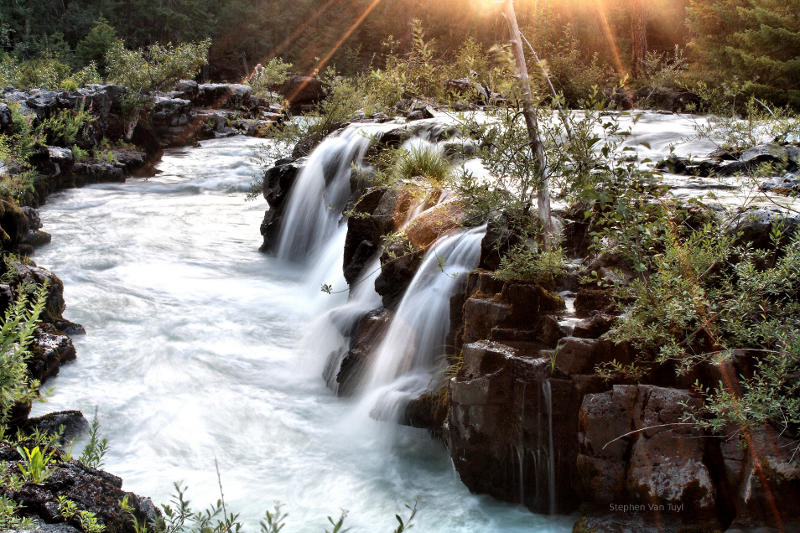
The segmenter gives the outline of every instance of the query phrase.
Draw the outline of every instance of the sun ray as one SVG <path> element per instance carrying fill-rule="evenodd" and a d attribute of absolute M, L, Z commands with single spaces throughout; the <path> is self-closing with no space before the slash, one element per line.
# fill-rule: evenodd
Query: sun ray
<path fill-rule="evenodd" d="M 315 76 L 330 60 L 342 45 L 363 22 L 366 18 L 374 9 L 379 4 L 381 0 L 372 0 L 372 2 L 368 5 L 364 11 L 344 33 L 340 38 L 326 54 L 309 72 L 308 76 Z M 308 79 L 302 82 L 293 93 L 287 97 L 287 101 L 290 103 L 301 93 L 308 83 Z"/>
<path fill-rule="evenodd" d="M 604 0 L 597 0 L 595 5 L 603 32 L 609 45 L 615 67 L 621 80 L 623 80 L 625 93 L 629 103 L 633 101 L 632 95 L 627 85 L 628 72 L 623 63 L 621 57 L 615 36 L 609 23 L 605 4 Z"/>
<path fill-rule="evenodd" d="M 334 4 L 337 0 L 327 0 L 324 5 L 317 9 L 313 15 L 292 31 L 293 32 L 267 54 L 263 57 L 260 63 L 265 63 L 276 57 L 282 52 L 304 31 L 322 15 L 327 11 L 330 6 Z M 254 67 L 252 71 L 242 80 L 242 84 L 251 79 L 257 69 Z"/>

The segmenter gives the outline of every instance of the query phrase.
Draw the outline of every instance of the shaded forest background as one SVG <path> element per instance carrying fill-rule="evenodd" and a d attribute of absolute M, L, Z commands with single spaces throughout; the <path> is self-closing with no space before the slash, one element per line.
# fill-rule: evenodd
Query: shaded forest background
<path fill-rule="evenodd" d="M 101 66 L 107 44 L 120 37 L 129 49 L 157 43 L 211 40 L 209 63 L 201 75 L 208 80 L 242 80 L 255 65 L 277 55 L 292 63 L 299 74 L 309 74 L 326 63 L 345 75 L 381 65 L 387 35 L 394 36 L 399 51 L 409 48 L 412 20 L 421 19 L 428 37 L 435 39 L 438 54 L 455 53 L 469 35 L 487 47 L 507 39 L 505 21 L 489 0 L 0 0 L 0 49 L 21 61 L 46 56 L 78 69 L 94 60 Z M 800 79 L 800 0 L 651 0 L 517 0 L 517 10 L 523 32 L 545 60 L 572 53 L 574 63 L 607 72 L 610 78 L 638 77 L 646 52 L 669 54 L 677 48 L 686 51 L 687 66 L 697 79 L 716 83 L 737 77 L 757 87 L 776 101 L 789 101 Z"/>

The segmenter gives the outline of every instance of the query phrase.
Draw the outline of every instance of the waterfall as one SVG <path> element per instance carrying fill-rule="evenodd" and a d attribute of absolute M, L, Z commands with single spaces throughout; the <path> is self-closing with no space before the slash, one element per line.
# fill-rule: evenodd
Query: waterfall
<path fill-rule="evenodd" d="M 445 344 L 450 325 L 450 299 L 461 284 L 463 275 L 476 267 L 479 259 L 481 241 L 485 233 L 485 226 L 463 230 L 442 237 L 436 241 L 427 253 L 405 293 L 385 337 L 376 351 L 364 385 L 359 409 L 380 420 L 396 419 L 407 402 L 428 390 L 435 372 L 441 369 L 445 351 Z"/>
<path fill-rule="evenodd" d="M 343 360 L 348 353 L 349 341 L 361 319 L 369 312 L 380 307 L 381 299 L 374 289 L 374 283 L 380 273 L 380 258 L 376 255 L 364 268 L 359 279 L 350 290 L 348 301 L 330 310 L 318 319 L 309 329 L 309 333 L 306 339 L 306 345 L 309 353 L 324 353 L 333 347 L 328 356 L 323 372 L 323 376 L 328 386 L 334 391 L 338 391 L 338 384 L 336 380 Z"/>
<path fill-rule="evenodd" d="M 278 240 L 277 255 L 279 259 L 309 264 L 331 240 L 339 227 L 343 210 L 350 195 L 350 178 L 353 164 L 360 165 L 371 138 L 365 134 L 363 125 L 351 125 L 339 133 L 327 137 L 311 154 L 290 192 Z"/>

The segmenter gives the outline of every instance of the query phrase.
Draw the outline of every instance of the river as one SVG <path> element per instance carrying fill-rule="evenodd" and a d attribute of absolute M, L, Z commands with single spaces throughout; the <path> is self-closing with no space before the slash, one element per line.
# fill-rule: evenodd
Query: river
<path fill-rule="evenodd" d="M 168 503 L 174 480 L 187 484 L 189 498 L 197 509 L 219 498 L 215 459 L 228 508 L 242 513 L 246 531 L 258 531 L 258 519 L 278 500 L 289 515 L 285 532 L 322 533 L 328 524 L 326 517 L 350 511 L 345 523 L 360 533 L 391 532 L 397 524 L 393 514 L 409 514 L 404 505 L 419 502 L 416 531 L 431 533 L 570 531 L 574 517 L 548 517 L 471 493 L 461 484 L 446 451 L 422 430 L 395 426 L 358 416 L 354 402 L 337 398 L 325 385 L 322 372 L 328 353 L 308 352 L 303 338 L 314 318 L 341 301 L 341 296 L 323 294 L 305 272 L 258 252 L 265 201 L 244 201 L 255 167 L 250 155 L 261 140 L 236 137 L 202 142 L 201 146 L 166 151 L 155 177 L 67 190 L 51 196 L 40 211 L 46 230 L 54 235 L 52 243 L 37 250 L 35 261 L 56 273 L 65 282 L 66 317 L 85 326 L 88 334 L 74 338 L 78 359 L 47 384 L 54 388 L 47 403 L 34 406 L 34 415 L 62 409 L 81 409 L 90 419 L 95 410 L 109 447 L 103 468 L 123 478 L 125 489 Z"/>

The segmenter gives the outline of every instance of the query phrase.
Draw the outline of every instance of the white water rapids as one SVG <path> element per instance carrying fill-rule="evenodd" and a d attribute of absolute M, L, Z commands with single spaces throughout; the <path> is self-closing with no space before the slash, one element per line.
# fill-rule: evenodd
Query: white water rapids
<path fill-rule="evenodd" d="M 387 533 L 396 527 L 395 513 L 407 514 L 404 504 L 420 500 L 415 532 L 434 533 L 570 531 L 573 519 L 533 515 L 526 509 L 470 494 L 455 474 L 446 451 L 423 431 L 354 417 L 352 402 L 334 397 L 321 376 L 327 353 L 305 353 L 300 342 L 313 320 L 342 299 L 320 294 L 317 282 L 309 283 L 310 274 L 258 252 L 258 228 L 265 208 L 262 200 L 246 203 L 243 196 L 252 178 L 251 150 L 259 141 L 242 137 L 202 142 L 202 147 L 167 151 L 154 178 L 68 190 L 51 196 L 40 214 L 54 242 L 38 250 L 34 260 L 58 274 L 65 284 L 66 317 L 84 325 L 88 335 L 74 338 L 79 360 L 64 366 L 59 376 L 48 383 L 55 389 L 47 404 L 34 406 L 34 415 L 61 409 L 80 409 L 90 417 L 96 408 L 102 435 L 110 440 L 104 468 L 124 478 L 124 488 L 166 503 L 171 496 L 173 480 L 188 484 L 188 495 L 197 509 L 219 498 L 214 462 L 217 458 L 228 509 L 242 512 L 247 531 L 258 531 L 258 519 L 278 499 L 289 514 L 286 533 L 323 533 L 329 515 L 336 517 L 345 508 L 354 533 Z"/>

